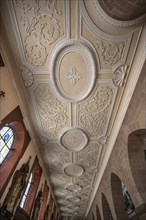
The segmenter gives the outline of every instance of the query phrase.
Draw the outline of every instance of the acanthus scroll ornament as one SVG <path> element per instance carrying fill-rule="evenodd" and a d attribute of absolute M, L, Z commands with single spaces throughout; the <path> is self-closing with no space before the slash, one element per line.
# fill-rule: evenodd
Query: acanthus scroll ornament
<path fill-rule="evenodd" d="M 104 64 L 113 65 L 120 61 L 122 57 L 125 45 L 125 43 L 122 43 L 118 45 L 119 44 L 113 43 L 105 43 L 101 41 L 97 41 L 99 42 L 96 42 L 96 48 L 98 49 L 98 53 L 99 53 Z"/>
<path fill-rule="evenodd" d="M 61 29 L 60 21 L 61 19 L 62 11 L 57 9 L 56 0 L 48 1 L 50 0 L 43 1 L 39 0 L 37 1 L 33 0 L 31 1 L 13 1 L 13 4 L 18 16 L 17 18 L 19 26 L 21 32 L 21 36 L 23 41 L 26 57 L 32 65 L 37 66 L 43 66 L 46 61 L 48 54 L 48 46 L 55 42 L 63 33 Z M 21 26 L 23 26 L 23 30 L 22 31 Z"/>
<path fill-rule="evenodd" d="M 112 85 L 107 83 L 99 83 L 98 85 L 97 83 L 97 87 L 96 91 L 93 96 L 90 97 L 86 102 L 79 104 L 79 126 L 85 130 L 88 130 L 90 133 L 91 137 L 95 137 L 97 138 L 102 136 L 106 126 L 109 115 L 108 114 L 110 110 L 112 101 L 114 96 L 114 90 Z"/>
<path fill-rule="evenodd" d="M 38 110 L 40 117 L 43 130 L 44 134 L 48 136 L 49 137 L 56 137 L 56 136 L 61 128 L 63 128 L 68 122 L 68 110 L 67 105 L 58 100 L 53 94 L 50 90 L 48 85 L 46 84 L 39 84 L 34 91 L 34 94 L 38 108 Z"/>

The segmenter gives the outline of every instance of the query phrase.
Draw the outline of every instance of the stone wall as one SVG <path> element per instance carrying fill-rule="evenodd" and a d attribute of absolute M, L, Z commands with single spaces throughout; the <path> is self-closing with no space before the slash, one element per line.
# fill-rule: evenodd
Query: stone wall
<path fill-rule="evenodd" d="M 96 219 L 101 219 L 96 217 L 96 205 L 99 209 L 100 213 L 102 219 L 106 220 L 106 215 L 105 211 L 104 204 L 102 204 L 103 197 L 103 193 L 108 203 L 114 220 L 126 220 L 128 216 L 126 212 L 122 209 L 120 202 L 117 205 L 113 199 L 112 193 L 118 193 L 116 182 L 111 179 L 111 173 L 115 174 L 118 180 L 123 182 L 127 189 L 134 205 L 136 214 L 135 219 L 144 219 L 146 214 L 146 187 L 143 187 L 143 184 L 146 183 L 146 169 L 144 157 L 144 150 L 141 159 L 137 151 L 138 147 L 134 149 L 134 145 L 140 146 L 140 143 L 144 148 L 144 144 L 138 137 L 144 137 L 145 133 L 146 123 L 146 62 L 140 76 L 135 90 L 132 98 L 127 112 L 122 125 L 110 158 L 103 176 L 90 210 L 86 219 L 93 219 L 93 213 Z M 137 141 L 133 140 L 133 145 L 130 141 L 131 136 L 129 136 L 132 132 L 139 130 L 138 136 L 135 135 L 135 139 L 137 138 Z M 132 170 L 134 166 L 130 161 L 134 161 L 133 162 L 138 171 Z M 139 178 L 134 178 L 134 177 L 139 171 Z M 136 160 L 132 160 L 132 157 L 139 158 L 139 161 Z M 140 136 L 140 131 L 142 131 L 142 136 Z M 126 213 L 126 217 L 122 217 Z M 114 205 L 114 204 L 116 204 L 116 210 Z M 118 210 L 118 205 L 120 206 Z M 140 182 L 143 181 L 143 183 Z"/>

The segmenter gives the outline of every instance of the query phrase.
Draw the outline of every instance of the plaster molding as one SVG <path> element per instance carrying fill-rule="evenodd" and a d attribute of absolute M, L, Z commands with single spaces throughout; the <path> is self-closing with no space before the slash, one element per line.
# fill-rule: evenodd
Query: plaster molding
<path fill-rule="evenodd" d="M 113 84 L 112 80 L 98 80 L 96 84 L 95 90 L 92 95 L 87 100 L 82 102 L 78 104 L 78 114 L 77 118 L 78 122 L 78 127 L 88 131 L 89 138 L 99 138 L 106 135 L 106 133 L 110 117 L 112 112 L 112 108 L 114 104 L 117 92 L 117 87 Z"/>
<path fill-rule="evenodd" d="M 87 144 L 89 140 L 87 135 L 84 130 L 83 130 L 79 128 L 74 128 L 70 129 L 66 131 L 61 135 L 60 140 L 61 143 L 64 148 L 70 151 L 77 152 L 83 149 Z"/>
<path fill-rule="evenodd" d="M 30 87 L 34 82 L 33 72 L 27 67 L 27 66 L 24 65 L 20 66 L 20 69 L 22 76 L 25 87 Z"/>
<path fill-rule="evenodd" d="M 88 26 L 93 33 L 95 33 L 95 35 L 107 41 L 109 41 L 109 40 L 118 42 L 119 41 L 124 41 L 122 40 L 126 41 L 126 40 L 131 37 L 132 32 L 136 31 L 135 30 L 131 30 L 131 32 L 121 35 L 114 35 L 106 33 L 101 30 L 94 24 L 92 20 L 88 14 L 87 9 L 85 7 L 83 0 L 80 0 L 80 5 L 81 13 L 83 18 L 86 22 Z"/>
<path fill-rule="evenodd" d="M 55 47 L 52 52 L 50 58 L 50 63 L 49 63 L 51 78 L 54 82 L 54 86 L 57 92 L 61 97 L 62 98 L 69 102 L 77 102 L 86 98 L 91 92 L 93 88 L 95 80 L 96 74 L 96 63 L 92 52 L 85 43 L 80 40 L 76 40 L 70 39 L 72 40 L 67 40 L 60 42 Z M 61 63 L 65 56 L 68 56 L 69 53 L 77 53 L 84 61 L 87 73 L 87 79 L 85 79 L 85 84 L 79 94 L 72 95 L 68 95 L 68 91 L 63 91 L 65 90 L 59 79 L 60 77 L 58 76 L 60 69 L 60 67 Z M 76 64 L 73 65 L 76 66 Z"/>
<path fill-rule="evenodd" d="M 84 167 L 82 165 L 75 163 L 69 163 L 64 166 L 64 171 L 65 175 L 72 177 L 80 177 L 84 172 Z"/>
<path fill-rule="evenodd" d="M 98 1 L 99 0 L 92 0 L 93 3 L 95 7 L 97 12 L 101 17 L 103 20 L 110 24 L 114 26 L 124 28 L 122 27 L 127 27 L 135 25 L 140 23 L 143 22 L 146 17 L 146 15 L 143 15 L 135 19 L 127 21 L 122 21 L 111 18 L 108 14 L 106 14 L 100 5 Z"/>
<path fill-rule="evenodd" d="M 128 66 L 120 66 L 114 73 L 114 77 L 113 81 L 116 86 L 119 87 L 123 86 L 124 82 L 127 72 Z"/>
<path fill-rule="evenodd" d="M 26 5 L 25 2 L 17 1 L 13 1 L 13 5 L 16 17 L 17 17 L 17 22 L 21 36 L 21 37 L 26 58 L 31 64 L 31 65 L 36 67 L 43 66 L 44 66 L 48 56 L 48 45 L 50 45 L 56 41 L 63 34 L 61 30 L 60 22 L 60 18 L 62 15 L 62 11 L 57 9 L 56 5 L 54 0 L 50 3 L 49 0 L 46 4 L 42 1 L 35 1 L 29 2 L 28 1 Z"/>
<path fill-rule="evenodd" d="M 55 96 L 53 91 L 50 87 L 50 83 L 44 80 L 40 81 L 35 82 L 35 83 L 31 89 L 31 94 L 32 100 L 34 105 L 33 106 L 36 116 L 36 117 L 39 121 L 38 124 L 41 124 L 40 128 L 39 128 L 43 136 L 47 136 L 49 138 L 54 138 L 58 137 L 59 131 L 61 129 L 65 126 L 69 126 L 69 109 L 67 104 L 62 102 Z"/>
<path fill-rule="evenodd" d="M 120 61 L 122 57 L 126 44 L 125 42 L 123 43 L 117 44 L 114 42 L 109 42 L 97 41 L 95 47 L 96 45 L 97 50 L 101 57 L 102 62 L 105 64 L 110 65 L 114 65 Z"/>

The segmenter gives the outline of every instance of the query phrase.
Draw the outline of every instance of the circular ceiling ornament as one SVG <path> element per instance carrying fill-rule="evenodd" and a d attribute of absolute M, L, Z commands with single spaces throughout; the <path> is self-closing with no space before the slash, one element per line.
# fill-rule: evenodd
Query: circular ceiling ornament
<path fill-rule="evenodd" d="M 67 186 L 66 189 L 68 191 L 72 192 L 76 192 L 80 190 L 81 190 L 81 186 L 77 184 L 71 184 Z"/>
<path fill-rule="evenodd" d="M 73 177 L 78 177 L 82 175 L 84 171 L 84 169 L 82 165 L 73 163 L 69 163 L 71 164 L 67 164 L 64 169 L 64 173 L 68 176 Z"/>
<path fill-rule="evenodd" d="M 81 150 L 86 146 L 88 142 L 88 138 L 86 133 L 81 129 L 77 128 L 74 128 L 69 130 L 65 132 L 64 132 L 60 139 L 60 141 L 63 147 L 67 149 L 68 150 L 76 152 Z"/>
<path fill-rule="evenodd" d="M 71 202 L 75 202 L 75 203 L 80 201 L 82 199 L 80 197 L 76 196 L 69 196 L 71 197 L 67 197 L 67 201 Z"/>
<path fill-rule="evenodd" d="M 58 94 L 64 99 L 69 102 L 77 102 L 82 100 L 86 98 L 91 92 L 95 83 L 96 75 L 96 67 L 94 57 L 91 51 L 87 45 L 88 44 L 86 44 L 80 40 L 66 40 L 58 43 L 54 48 L 50 57 L 50 71 L 52 82 L 53 80 L 54 87 L 57 91 Z"/>

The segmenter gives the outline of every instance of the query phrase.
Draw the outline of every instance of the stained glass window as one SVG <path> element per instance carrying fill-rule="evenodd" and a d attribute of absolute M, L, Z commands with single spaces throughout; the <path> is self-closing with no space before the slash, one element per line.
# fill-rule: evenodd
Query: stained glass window
<path fill-rule="evenodd" d="M 29 178 L 28 183 L 22 198 L 20 205 L 21 208 L 23 208 L 25 204 L 26 200 L 27 197 L 32 183 L 32 172 Z"/>
<path fill-rule="evenodd" d="M 14 139 L 14 133 L 12 129 L 8 126 L 4 126 L 0 131 L 0 163 L 1 165 L 9 153 L 11 148 L 12 148 L 13 143 Z"/>

